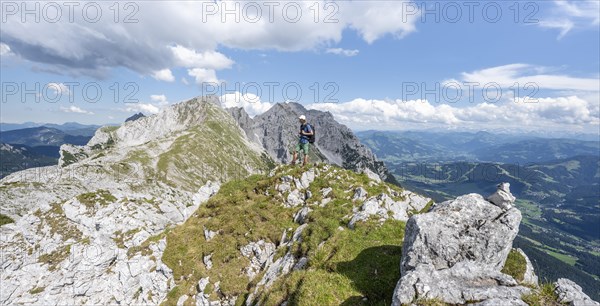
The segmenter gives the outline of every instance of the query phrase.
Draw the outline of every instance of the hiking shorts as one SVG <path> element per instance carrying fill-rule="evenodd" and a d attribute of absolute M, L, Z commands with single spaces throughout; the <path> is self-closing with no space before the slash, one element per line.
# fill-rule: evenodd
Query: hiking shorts
<path fill-rule="evenodd" d="M 300 142 L 296 145 L 295 152 L 301 152 L 301 151 L 306 155 L 308 155 L 309 149 L 309 143 L 302 143 Z"/>

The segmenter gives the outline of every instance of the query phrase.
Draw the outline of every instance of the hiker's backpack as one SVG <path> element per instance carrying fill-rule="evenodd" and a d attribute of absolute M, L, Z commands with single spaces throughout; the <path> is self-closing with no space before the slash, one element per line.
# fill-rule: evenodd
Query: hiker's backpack
<path fill-rule="evenodd" d="M 314 126 L 308 123 L 305 123 L 310 126 L 313 133 L 313 135 L 309 135 L 308 138 L 309 143 L 314 144 L 316 140 L 316 132 Z M 302 129 L 302 124 L 300 127 L 301 131 Z"/>
<path fill-rule="evenodd" d="M 309 143 L 313 144 L 314 142 L 315 144 L 316 138 L 316 134 L 315 127 L 312 125 L 310 125 L 310 126 L 312 130 L 313 134 L 309 136 Z"/>

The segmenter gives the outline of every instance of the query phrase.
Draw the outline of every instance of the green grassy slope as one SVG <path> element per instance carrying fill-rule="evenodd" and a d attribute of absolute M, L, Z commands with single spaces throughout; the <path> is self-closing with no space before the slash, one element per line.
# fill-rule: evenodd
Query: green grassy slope
<path fill-rule="evenodd" d="M 295 271 L 277 280 L 269 290 L 259 292 L 255 299 L 266 305 L 273 305 L 288 299 L 292 305 L 332 305 L 389 304 L 399 275 L 399 267 L 404 228 L 404 222 L 389 220 L 381 224 L 376 219 L 357 224 L 353 231 L 347 227 L 354 205 L 350 200 L 356 187 L 363 186 L 371 196 L 393 190 L 400 193 L 400 188 L 386 183 L 372 184 L 365 175 L 321 164 L 315 168 L 320 173 L 310 187 L 313 196 L 307 200 L 311 210 L 301 241 L 277 249 L 274 261 L 290 252 L 295 258 L 308 257 L 308 269 Z M 284 199 L 273 189 L 281 177 L 287 174 L 299 178 L 303 171 L 299 168 L 280 167 L 273 177 L 257 175 L 224 184 L 217 195 L 201 206 L 186 223 L 165 233 L 167 240 L 167 247 L 162 260 L 173 269 L 177 287 L 168 295 L 167 305 L 175 304 L 182 293 L 195 293 L 196 285 L 201 278 L 209 276 L 211 283 L 219 282 L 221 294 L 239 296 L 238 304 L 242 303 L 255 288 L 262 274 L 251 280 L 241 271 L 250 264 L 249 259 L 241 255 L 239 247 L 261 240 L 279 245 L 285 231 L 288 240 L 299 225 L 293 222 L 293 215 L 301 207 L 287 208 L 282 205 Z M 317 205 L 322 199 L 321 188 L 332 187 L 329 197 L 333 199 L 324 208 Z M 205 228 L 219 233 L 212 240 L 206 241 L 203 232 Z M 201 258 L 212 253 L 212 268 L 207 270 Z M 332 180 L 325 178 L 328 174 L 339 178 Z"/>

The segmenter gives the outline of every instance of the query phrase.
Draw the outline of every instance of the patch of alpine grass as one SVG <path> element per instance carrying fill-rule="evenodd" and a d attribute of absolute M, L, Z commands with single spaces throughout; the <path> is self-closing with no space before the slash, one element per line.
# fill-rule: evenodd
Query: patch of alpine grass
<path fill-rule="evenodd" d="M 503 268 L 501 272 L 509 275 L 513 277 L 516 281 L 522 282 L 526 271 L 526 259 L 515 249 L 511 249 L 508 255 L 507 259 Z"/>
<path fill-rule="evenodd" d="M 531 306 L 557 306 L 568 305 L 563 303 L 558 302 L 558 297 L 554 290 L 554 285 L 551 283 L 544 283 L 546 284 L 541 284 L 539 288 L 533 290 L 530 294 L 524 295 L 521 297 L 524 302 Z"/>

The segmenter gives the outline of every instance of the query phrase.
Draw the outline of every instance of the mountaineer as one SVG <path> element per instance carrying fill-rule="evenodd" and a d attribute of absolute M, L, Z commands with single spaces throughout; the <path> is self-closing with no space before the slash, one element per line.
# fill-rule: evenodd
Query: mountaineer
<path fill-rule="evenodd" d="M 295 150 L 293 154 L 293 159 L 291 163 L 293 165 L 295 165 L 298 156 L 298 152 L 302 151 L 304 156 L 303 158 L 303 162 L 302 166 L 304 167 L 308 162 L 308 157 L 309 147 L 310 143 L 314 143 L 315 137 L 314 129 L 311 125 L 307 123 L 305 114 L 298 117 L 301 124 L 299 134 L 299 139 L 296 145 Z"/>

